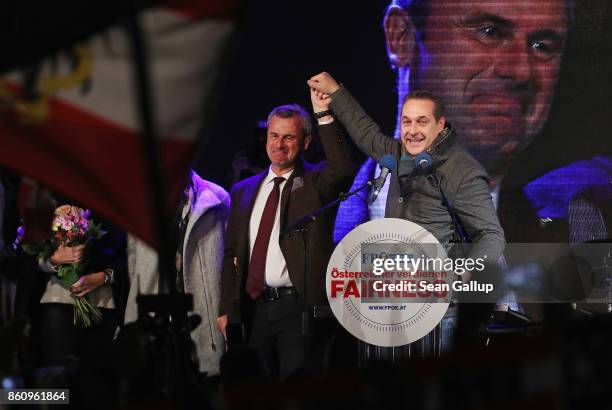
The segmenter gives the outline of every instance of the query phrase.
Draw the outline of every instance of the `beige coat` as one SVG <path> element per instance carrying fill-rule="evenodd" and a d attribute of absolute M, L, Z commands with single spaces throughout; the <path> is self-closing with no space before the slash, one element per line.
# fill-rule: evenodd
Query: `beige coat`
<path fill-rule="evenodd" d="M 202 179 L 193 172 L 194 199 L 192 210 L 185 237 L 183 255 L 183 268 L 186 293 L 193 293 L 194 307 L 193 313 L 201 315 L 202 322 L 191 334 L 197 349 L 200 370 L 212 375 L 219 374 L 219 360 L 224 348 L 223 337 L 216 327 L 216 321 L 220 296 L 220 280 L 224 235 L 230 202 L 228 193 L 220 187 Z M 141 294 L 156 294 L 158 290 L 158 266 L 157 253 L 146 244 L 133 236 L 128 235 L 128 265 L 130 280 L 130 287 L 125 316 L 125 323 L 137 320 L 137 312 L 136 295 Z"/>

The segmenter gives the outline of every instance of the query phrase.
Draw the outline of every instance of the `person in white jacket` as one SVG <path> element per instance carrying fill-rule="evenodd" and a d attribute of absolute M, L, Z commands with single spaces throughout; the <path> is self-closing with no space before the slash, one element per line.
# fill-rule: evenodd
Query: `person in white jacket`
<path fill-rule="evenodd" d="M 223 188 L 203 179 L 191 170 L 191 182 L 186 192 L 189 198 L 182 210 L 182 219 L 186 224 L 182 249 L 177 254 L 177 270 L 182 278 L 183 292 L 193 294 L 193 313 L 200 315 L 202 322 L 192 331 L 191 336 L 196 346 L 199 363 L 199 370 L 213 376 L 219 373 L 219 360 L 224 351 L 224 342 L 222 334 L 215 328 L 220 296 L 220 279 L 225 229 L 230 205 L 230 196 Z M 138 307 L 136 301 L 138 294 L 158 294 L 159 286 L 158 257 L 157 252 L 135 236 L 128 234 L 128 265 L 130 281 L 130 287 L 125 315 L 125 323 L 136 321 L 138 317 Z"/>

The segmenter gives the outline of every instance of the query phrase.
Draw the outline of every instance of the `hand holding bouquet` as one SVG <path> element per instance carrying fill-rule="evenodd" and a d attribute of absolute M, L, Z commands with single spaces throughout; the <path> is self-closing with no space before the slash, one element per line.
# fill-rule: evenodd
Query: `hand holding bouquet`
<path fill-rule="evenodd" d="M 45 260 L 49 259 L 52 264 L 57 264 L 57 276 L 67 288 L 72 288 L 84 273 L 83 253 L 90 240 L 102 237 L 104 233 L 99 226 L 90 220 L 90 212 L 71 205 L 62 205 L 55 210 L 51 230 L 51 235 L 48 239 L 31 244 L 21 244 L 24 251 L 35 256 L 39 259 Z M 74 323 L 87 327 L 101 319 L 101 314 L 98 308 L 92 305 L 87 299 L 85 294 L 72 295 L 75 299 L 74 316 Z"/>

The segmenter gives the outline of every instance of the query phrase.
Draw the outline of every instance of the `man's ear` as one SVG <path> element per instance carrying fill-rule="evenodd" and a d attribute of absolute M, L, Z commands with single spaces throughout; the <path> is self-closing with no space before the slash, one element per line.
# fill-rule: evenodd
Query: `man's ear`
<path fill-rule="evenodd" d="M 440 132 L 444 129 L 446 122 L 445 116 L 443 114 L 439 119 L 437 123 L 438 127 L 440 127 Z"/>
<path fill-rule="evenodd" d="M 417 52 L 416 43 L 416 32 L 410 16 L 406 10 L 399 6 L 394 5 L 388 8 L 384 19 L 384 28 L 388 55 L 390 63 L 397 68 L 408 66 L 415 57 Z"/>
<path fill-rule="evenodd" d="M 303 149 L 304 151 L 308 149 L 312 141 L 312 137 L 309 135 L 305 137 L 304 141 L 304 145 Z"/>

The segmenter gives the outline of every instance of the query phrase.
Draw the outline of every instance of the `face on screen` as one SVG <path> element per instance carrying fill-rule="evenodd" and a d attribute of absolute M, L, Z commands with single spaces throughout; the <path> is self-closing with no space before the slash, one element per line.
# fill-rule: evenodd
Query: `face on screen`
<path fill-rule="evenodd" d="M 410 64 L 410 89 L 427 89 L 440 96 L 446 104 L 447 119 L 454 125 L 462 142 L 489 170 L 506 166 L 518 149 L 526 145 L 538 134 L 546 120 L 556 86 L 561 57 L 566 35 L 567 20 L 565 0 L 430 0 L 428 16 Z"/>

